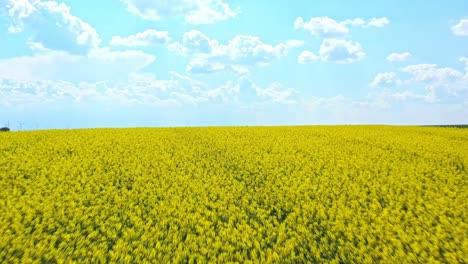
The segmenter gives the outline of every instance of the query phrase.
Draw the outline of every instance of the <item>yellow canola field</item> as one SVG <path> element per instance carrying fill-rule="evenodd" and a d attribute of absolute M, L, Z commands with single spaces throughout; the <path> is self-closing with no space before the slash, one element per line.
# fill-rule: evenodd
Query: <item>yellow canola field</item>
<path fill-rule="evenodd" d="M 377 126 L 308 126 L 302 127 L 247 127 L 100 129 L 38 131 L 0 133 L 0 263 L 231 263 L 466 263 L 468 259 L 468 129 Z"/>

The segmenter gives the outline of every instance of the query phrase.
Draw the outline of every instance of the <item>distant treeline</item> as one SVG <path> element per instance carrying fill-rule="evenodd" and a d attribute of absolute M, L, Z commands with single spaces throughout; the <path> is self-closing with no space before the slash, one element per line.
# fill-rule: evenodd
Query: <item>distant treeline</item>
<path fill-rule="evenodd" d="M 445 127 L 460 128 L 468 128 L 468 124 L 455 124 L 453 125 L 426 125 L 423 127 Z"/>

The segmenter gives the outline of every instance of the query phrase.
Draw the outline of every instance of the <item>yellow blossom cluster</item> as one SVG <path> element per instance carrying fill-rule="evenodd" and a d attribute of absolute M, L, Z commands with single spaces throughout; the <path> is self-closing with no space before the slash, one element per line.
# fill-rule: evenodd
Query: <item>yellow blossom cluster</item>
<path fill-rule="evenodd" d="M 234 263 L 465 263 L 468 259 L 468 130 L 451 128 L 373 126 L 306 126 L 302 127 L 239 127 L 102 129 L 26 131 L 0 134 L 0 263 Z"/>

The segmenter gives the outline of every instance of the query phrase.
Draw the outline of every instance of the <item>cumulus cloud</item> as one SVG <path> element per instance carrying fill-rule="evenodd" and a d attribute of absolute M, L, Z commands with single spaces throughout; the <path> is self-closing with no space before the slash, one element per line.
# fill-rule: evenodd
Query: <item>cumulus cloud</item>
<path fill-rule="evenodd" d="M 228 60 L 234 63 L 240 64 L 265 66 L 270 64 L 275 59 L 286 56 L 291 48 L 299 47 L 303 45 L 303 41 L 291 40 L 275 45 L 266 44 L 261 41 L 259 37 L 247 35 L 238 35 L 232 39 L 225 45 L 219 45 L 212 53 L 213 57 L 222 60 Z"/>
<path fill-rule="evenodd" d="M 431 101 L 431 97 L 424 94 L 419 94 L 409 91 L 396 92 L 384 91 L 380 91 L 377 93 L 373 94 L 362 100 L 357 100 L 349 97 L 341 96 L 318 98 L 312 98 L 307 101 L 307 116 L 311 123 L 328 124 L 383 124 L 395 124 L 400 125 L 405 124 L 409 125 L 430 124 L 453 124 L 464 123 L 468 121 L 468 108 L 459 103 L 454 103 Z"/>
<path fill-rule="evenodd" d="M 389 19 L 385 17 L 380 17 L 382 18 L 373 18 L 366 24 L 362 27 L 371 27 L 371 26 L 379 28 L 383 27 L 388 24 L 390 23 Z"/>
<path fill-rule="evenodd" d="M 22 31 L 24 26 L 22 20 L 23 19 L 29 17 L 32 13 L 36 11 L 36 8 L 28 1 L 23 1 L 7 0 L 7 1 L 4 7 L 7 9 L 9 15 L 13 21 L 13 24 L 9 26 L 9 29 L 8 29 L 10 33 L 18 33 Z"/>
<path fill-rule="evenodd" d="M 215 62 L 211 63 L 206 60 L 195 59 L 189 62 L 186 70 L 188 73 L 197 74 L 208 74 L 226 70 L 227 66 L 217 62 Z"/>
<path fill-rule="evenodd" d="M 170 72 L 170 79 L 159 79 L 155 76 L 151 74 L 139 74 L 135 73 L 131 74 L 125 79 L 117 81 L 89 81 L 73 82 L 58 80 L 42 80 L 38 81 L 26 80 L 19 80 L 0 77 L 0 105 L 18 106 L 18 105 L 35 103 L 36 104 L 56 102 L 77 103 L 95 102 L 104 103 L 108 103 L 120 105 L 151 105 L 164 106 L 170 105 L 174 106 L 188 103 L 181 98 L 197 98 L 198 102 L 209 100 L 208 92 L 205 88 L 206 84 L 175 72 Z"/>
<path fill-rule="evenodd" d="M 139 71 L 150 64 L 155 61 L 156 57 L 138 50 L 114 51 L 108 48 L 97 48 L 92 50 L 87 55 L 77 55 L 62 51 L 46 50 L 32 55 L 5 59 L 0 59 L 0 78 L 5 78 L 28 81 L 49 80 L 62 80 L 75 82 L 86 81 L 95 81 L 111 79 L 125 78 L 130 73 Z"/>
<path fill-rule="evenodd" d="M 133 91 L 127 93 L 132 94 L 137 89 L 140 93 L 157 92 L 153 95 L 166 99 L 172 99 L 182 104 L 187 103 L 193 105 L 210 102 L 229 102 L 243 104 L 272 103 L 289 104 L 297 102 L 294 96 L 297 92 L 296 90 L 285 88 L 280 83 L 273 83 L 265 88 L 261 88 L 251 80 L 244 76 L 237 78 L 237 80 L 228 80 L 227 82 L 216 87 L 211 87 L 206 83 L 192 78 L 176 72 L 171 72 L 171 78 L 168 80 L 158 80 L 152 75 L 136 75 L 131 79 L 132 85 L 128 84 L 125 89 L 130 89 Z M 156 87 L 150 89 L 146 87 L 156 84 Z"/>
<path fill-rule="evenodd" d="M 159 31 L 152 29 L 147 29 L 149 30 L 125 37 L 117 36 L 112 37 L 111 42 L 110 40 L 110 45 L 115 46 L 124 46 L 128 47 L 145 46 L 149 46 L 159 44 L 163 44 L 168 43 L 170 39 L 167 31 Z"/>
<path fill-rule="evenodd" d="M 349 19 L 341 21 L 337 21 L 329 17 L 312 17 L 309 21 L 305 21 L 302 17 L 297 17 L 294 23 L 294 28 L 304 30 L 317 37 L 324 38 L 317 55 L 308 50 L 303 51 L 298 57 L 298 63 L 303 64 L 311 63 L 319 60 L 328 62 L 343 63 L 351 63 L 363 59 L 365 54 L 360 43 L 349 40 L 345 38 L 349 33 L 349 26 L 355 26 L 363 28 L 375 27 L 380 28 L 390 23 L 389 19 L 385 17 L 377 18 L 372 18 L 368 20 L 361 18 Z"/>
<path fill-rule="evenodd" d="M 328 17 L 313 17 L 308 22 L 304 21 L 302 17 L 298 17 L 294 23 L 294 29 L 303 29 L 307 31 L 313 35 L 323 37 L 331 37 L 342 36 L 348 34 L 349 30 L 345 24 L 337 22 L 337 21 Z"/>
<path fill-rule="evenodd" d="M 97 82 L 92 89 L 89 89 L 89 85 L 77 85 L 62 81 L 22 81 L 11 79 L 4 79 L 0 78 L 0 105 L 15 107 L 23 105 L 43 104 L 47 104 L 59 101 L 66 101 L 70 99 L 77 102 L 86 97 L 93 98 L 99 98 L 98 89 L 99 85 Z"/>
<path fill-rule="evenodd" d="M 320 59 L 319 57 L 312 52 L 307 50 L 304 50 L 298 57 L 298 62 L 301 64 L 306 64 L 314 62 Z"/>
<path fill-rule="evenodd" d="M 261 87 L 247 77 L 243 76 L 238 79 L 236 84 L 239 88 L 240 93 L 238 98 L 241 99 L 241 103 L 261 103 L 259 104 L 266 103 L 292 104 L 296 104 L 300 101 L 296 98 L 297 90 L 290 88 L 285 88 L 282 84 L 278 83 L 273 83 L 265 87 Z"/>
<path fill-rule="evenodd" d="M 436 102 L 436 97 L 434 93 L 430 92 L 417 92 L 411 89 L 401 90 L 397 91 L 393 89 L 389 89 L 380 89 L 368 94 L 366 100 L 369 105 L 381 108 L 390 108 L 396 103 L 407 103 L 409 102 L 414 103 L 416 102 L 426 104 L 432 104 Z"/>
<path fill-rule="evenodd" d="M 365 19 L 361 18 L 350 19 L 339 22 L 331 18 L 327 17 L 313 17 L 308 21 L 304 21 L 303 17 L 297 17 L 294 23 L 294 29 L 302 29 L 306 31 L 315 36 L 326 38 L 332 38 L 346 36 L 349 32 L 348 26 L 359 26 L 363 28 L 376 27 L 380 28 L 390 23 L 389 19 L 385 17 L 379 18 L 372 18 L 367 21 Z"/>
<path fill-rule="evenodd" d="M 324 39 L 320 47 L 319 53 L 321 60 L 330 62 L 343 63 L 351 63 L 362 59 L 365 57 L 365 53 L 363 51 L 361 46 L 358 42 L 354 42 L 349 40 L 335 39 Z"/>
<path fill-rule="evenodd" d="M 296 102 L 293 96 L 297 91 L 290 89 L 285 89 L 280 84 L 274 83 L 265 88 L 261 88 L 249 79 L 241 77 L 234 81 L 230 80 L 223 84 L 214 87 L 185 75 L 172 71 L 168 79 L 160 79 L 152 74 L 135 73 L 128 75 L 126 79 L 121 80 L 87 81 L 73 82 L 61 80 L 22 80 L 0 77 L 0 106 L 19 107 L 23 105 L 46 104 L 62 102 L 67 104 L 80 103 L 108 103 L 116 105 L 146 105 L 169 106 L 196 105 L 206 103 L 235 103 L 240 105 L 264 103 L 273 103 L 290 104 Z"/>
<path fill-rule="evenodd" d="M 201 32 L 196 30 L 185 32 L 181 42 L 175 42 L 169 45 L 170 50 L 181 55 L 192 55 L 192 59 L 187 69 L 190 71 L 200 73 L 211 73 L 226 69 L 245 72 L 248 66 L 267 66 L 274 60 L 286 56 L 289 50 L 293 48 L 302 46 L 304 42 L 297 40 L 290 40 L 274 45 L 266 44 L 261 41 L 259 37 L 247 35 L 239 35 L 230 40 L 225 44 L 221 44 L 217 41 L 210 38 Z"/>
<path fill-rule="evenodd" d="M 182 43 L 176 42 L 169 45 L 169 50 L 170 50 L 181 55 L 191 55 L 201 53 L 207 54 L 211 53 L 214 49 L 218 47 L 219 45 L 218 41 L 210 39 L 207 35 L 197 30 L 191 30 L 183 34 Z"/>
<path fill-rule="evenodd" d="M 216 87 L 210 87 L 207 83 L 199 81 L 187 76 L 175 72 L 171 72 L 172 78 L 164 84 L 167 88 L 163 90 L 169 96 L 161 98 L 172 98 L 182 103 L 197 104 L 209 102 L 229 102 L 243 104 L 272 103 L 289 104 L 297 102 L 294 96 L 298 91 L 288 88 L 284 88 L 280 83 L 273 83 L 265 88 L 260 87 L 247 77 L 242 76 L 234 80 L 229 80 L 225 83 Z M 147 83 L 154 83 L 154 78 L 151 80 L 147 80 Z"/>
<path fill-rule="evenodd" d="M 439 67 L 435 64 L 417 64 L 415 65 L 410 65 L 403 68 L 402 67 L 402 71 L 412 74 L 412 80 L 419 82 L 431 83 L 438 86 L 446 86 L 450 82 L 457 80 L 463 77 L 463 74 L 457 70 L 449 67 Z"/>
<path fill-rule="evenodd" d="M 390 20 L 386 17 L 383 17 L 379 18 L 372 18 L 367 21 L 365 19 L 361 18 L 348 19 L 341 22 L 339 23 L 345 25 L 359 26 L 363 28 L 368 28 L 372 27 L 381 28 L 390 23 Z"/>
<path fill-rule="evenodd" d="M 409 58 L 411 57 L 411 53 L 407 52 L 402 52 L 404 53 L 392 53 L 388 55 L 386 59 L 389 61 L 394 62 L 401 62 L 405 61 Z"/>
<path fill-rule="evenodd" d="M 407 82 L 414 83 L 420 83 L 424 85 L 426 89 L 432 93 L 447 93 L 443 96 L 451 95 L 450 96 L 465 94 L 468 92 L 468 72 L 463 73 L 451 67 L 440 67 L 435 64 L 418 64 L 407 66 L 401 69 L 404 72 L 411 74 L 411 78 Z"/>
<path fill-rule="evenodd" d="M 450 67 L 441 67 L 435 64 L 417 64 L 405 66 L 400 71 L 410 76 L 402 81 L 395 72 L 391 72 L 379 73 L 370 84 L 370 87 L 376 88 L 377 87 L 383 88 L 386 94 L 386 97 L 393 96 L 393 99 L 399 99 L 403 100 L 412 99 L 418 99 L 433 103 L 438 101 L 453 100 L 468 95 L 468 67 L 465 68 L 465 73 Z M 404 88 L 408 90 L 401 92 L 396 92 L 388 89 L 397 86 Z M 460 61 L 465 62 L 465 58 L 460 58 Z M 417 89 L 425 92 L 416 93 Z"/>
<path fill-rule="evenodd" d="M 162 17 L 183 17 L 187 23 L 194 24 L 209 24 L 235 17 L 239 13 L 239 9 L 232 9 L 230 5 L 223 0 L 185 0 L 171 1 L 165 0 L 159 1 L 137 0 L 121 0 L 121 2 L 126 3 L 128 11 L 146 20 L 158 20 Z"/>
<path fill-rule="evenodd" d="M 395 72 L 385 72 L 383 73 L 378 73 L 377 75 L 372 82 L 371 81 L 370 87 L 374 88 L 381 87 L 391 87 L 402 84 L 402 82 L 397 76 Z"/>
<path fill-rule="evenodd" d="M 312 52 L 307 50 L 303 51 L 298 57 L 298 63 L 302 64 L 306 64 L 314 62 L 320 60 L 326 62 L 331 62 L 343 64 L 350 63 L 363 59 L 365 55 L 361 45 L 357 42 L 354 42 L 350 40 L 338 39 L 324 39 L 320 47 L 318 55 L 316 55 Z"/>
<path fill-rule="evenodd" d="M 261 97 L 276 103 L 280 103 L 293 104 L 298 102 L 293 98 L 293 95 L 297 93 L 297 91 L 293 89 L 285 89 L 281 84 L 277 83 L 274 83 L 269 86 L 265 88 L 257 88 L 256 90 L 258 95 Z"/>
<path fill-rule="evenodd" d="M 73 15 L 69 6 L 64 3 L 58 3 L 54 1 L 27 0 L 17 1 L 9 0 L 5 6 L 18 32 L 31 33 L 27 44 L 34 54 L 25 56 L 0 59 L 0 78 L 8 78 L 20 81 L 48 81 L 91 82 L 112 79 L 125 79 L 129 74 L 137 72 L 155 61 L 156 57 L 139 50 L 124 50 L 116 51 L 106 47 L 100 47 L 100 39 L 95 29 L 78 17 Z M 163 42 L 168 41 L 168 33 L 151 30 L 146 31 L 126 38 L 114 38 L 113 43 L 117 45 L 130 46 L 148 45 L 154 42 Z"/>
<path fill-rule="evenodd" d="M 75 83 L 63 81 L 22 81 L 0 78 L 0 105 L 15 107 L 19 107 L 23 105 L 59 103 L 59 102 L 68 104 L 79 103 L 110 103 L 120 105 L 132 105 L 139 104 L 164 106 L 165 105 L 175 105 L 180 104 L 173 98 L 166 98 L 164 90 L 170 81 L 156 81 L 149 84 L 130 82 L 85 82 Z"/>
<path fill-rule="evenodd" d="M 451 28 L 451 29 L 453 33 L 454 34 L 458 36 L 468 36 L 468 19 L 461 19 L 458 23 Z"/>
<path fill-rule="evenodd" d="M 247 74 L 249 72 L 248 68 L 242 66 L 232 65 L 228 65 L 217 62 L 210 62 L 206 60 L 202 59 L 201 60 L 197 59 L 192 59 L 189 63 L 186 68 L 186 73 L 197 74 L 210 74 L 223 71 L 232 73 L 236 74 L 240 76 Z"/>
<path fill-rule="evenodd" d="M 468 76 L 468 57 L 462 57 L 458 59 L 460 60 L 458 61 L 460 61 L 465 64 L 465 68 L 466 76 Z"/>
<path fill-rule="evenodd" d="M 40 42 L 28 41 L 28 43 L 27 43 L 29 47 L 32 51 L 49 51 L 51 50 L 47 48 L 41 43 Z"/>
<path fill-rule="evenodd" d="M 46 48 L 57 49 L 72 51 L 78 51 L 98 47 L 101 41 L 97 32 L 93 27 L 78 17 L 73 15 L 70 8 L 67 4 L 54 1 L 32 1 L 24 0 L 20 1 L 8 0 L 5 6 L 12 22 L 9 28 L 10 33 L 17 33 L 25 31 L 35 32 L 32 35 L 32 42 L 42 43 Z"/>

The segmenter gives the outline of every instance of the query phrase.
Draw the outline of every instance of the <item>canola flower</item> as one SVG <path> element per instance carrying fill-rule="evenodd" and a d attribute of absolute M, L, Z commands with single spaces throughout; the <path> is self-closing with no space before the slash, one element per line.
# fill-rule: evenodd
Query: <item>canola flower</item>
<path fill-rule="evenodd" d="M 0 134 L 0 263 L 110 263 L 442 263 L 465 263 L 468 259 L 468 130 L 451 128 L 372 126 L 317 126 L 313 127 L 252 127 L 100 129 L 33 131 Z"/>

